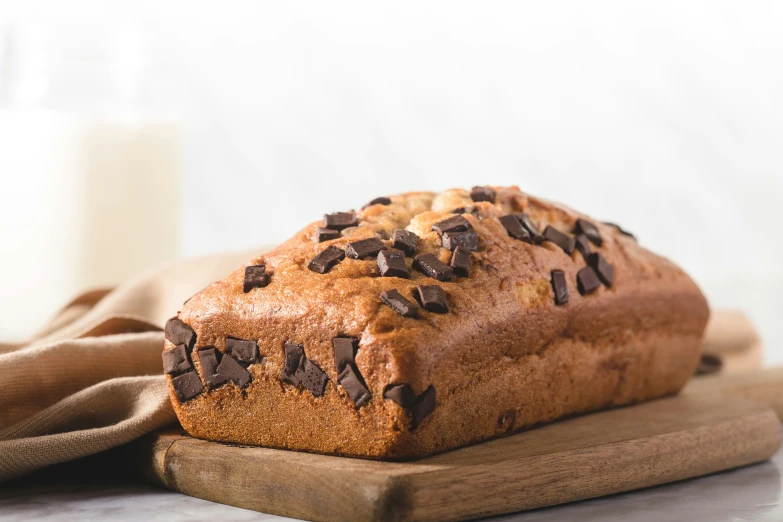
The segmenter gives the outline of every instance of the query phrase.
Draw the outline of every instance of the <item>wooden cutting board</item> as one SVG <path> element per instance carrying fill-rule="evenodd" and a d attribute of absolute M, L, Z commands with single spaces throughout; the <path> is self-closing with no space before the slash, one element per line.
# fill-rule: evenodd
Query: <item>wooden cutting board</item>
<path fill-rule="evenodd" d="M 133 445 L 133 460 L 149 481 L 188 495 L 258 511 L 309 520 L 338 521 L 415 520 L 461 520 L 526 510 L 668 483 L 763 461 L 772 456 L 780 446 L 783 404 L 783 368 L 738 375 L 723 374 L 695 379 L 679 396 L 577 417 L 499 439 L 413 462 L 391 463 L 217 443 L 190 438 L 179 429 L 160 432 L 142 439 Z"/>
<path fill-rule="evenodd" d="M 194 439 L 177 430 L 162 432 L 137 442 L 135 461 L 143 465 L 146 478 L 158 484 L 188 495 L 258 511 L 311 520 L 338 521 L 415 520 L 463 520 L 542 507 L 667 483 L 763 461 L 772 456 L 780 446 L 781 428 L 775 409 L 783 415 L 783 368 L 731 382 L 730 392 L 754 396 L 755 401 L 722 392 L 724 377 L 705 378 L 679 396 L 573 418 L 496 440 L 409 463 L 391 463 L 222 444 Z"/>

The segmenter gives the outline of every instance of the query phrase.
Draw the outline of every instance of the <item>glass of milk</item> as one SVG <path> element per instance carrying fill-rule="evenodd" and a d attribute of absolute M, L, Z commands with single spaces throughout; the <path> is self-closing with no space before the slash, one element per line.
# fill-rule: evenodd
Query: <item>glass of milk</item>
<path fill-rule="evenodd" d="M 181 166 L 181 130 L 169 79 L 170 68 L 160 61 L 161 54 L 141 31 L 120 27 L 68 27 L 45 25 L 0 28 L 0 195 L 0 342 L 22 340 L 40 327 L 73 296 L 87 289 L 116 285 L 140 271 L 176 257 L 178 251 L 179 177 Z"/>

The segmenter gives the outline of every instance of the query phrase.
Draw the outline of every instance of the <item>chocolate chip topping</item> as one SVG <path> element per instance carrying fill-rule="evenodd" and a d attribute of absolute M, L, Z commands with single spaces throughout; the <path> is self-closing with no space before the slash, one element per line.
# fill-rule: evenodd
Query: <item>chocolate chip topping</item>
<path fill-rule="evenodd" d="M 377 260 L 381 275 L 385 277 L 396 277 L 405 278 L 409 277 L 409 271 L 406 265 L 404 251 L 393 249 L 379 251 Z"/>
<path fill-rule="evenodd" d="M 528 214 L 522 213 L 515 213 L 514 216 L 519 220 L 522 225 L 528 232 L 532 237 L 535 244 L 541 244 L 545 239 Z"/>
<path fill-rule="evenodd" d="M 253 288 L 261 288 L 267 286 L 269 282 L 269 276 L 265 271 L 265 265 L 252 265 L 246 267 L 245 270 L 243 285 L 243 292 L 246 293 L 250 292 Z"/>
<path fill-rule="evenodd" d="M 218 359 L 218 350 L 214 347 L 209 347 L 198 350 L 200 351 L 198 352 L 202 378 L 209 388 L 216 388 L 227 382 L 227 378 L 217 372 L 219 364 Z"/>
<path fill-rule="evenodd" d="M 326 373 L 319 367 L 305 356 L 303 346 L 290 342 L 286 342 L 284 346 L 285 356 L 284 367 L 280 379 L 284 382 L 291 384 L 298 387 L 303 386 L 309 390 L 314 396 L 319 397 L 323 395 L 328 377 Z"/>
<path fill-rule="evenodd" d="M 229 353 L 241 363 L 250 364 L 255 363 L 258 357 L 258 343 L 254 341 L 247 341 L 230 337 L 226 338 L 226 351 Z"/>
<path fill-rule="evenodd" d="M 324 274 L 330 271 L 332 267 L 341 261 L 345 258 L 345 252 L 341 249 L 333 245 L 331 245 L 313 258 L 308 265 L 308 269 L 317 273 Z"/>
<path fill-rule="evenodd" d="M 319 227 L 316 232 L 314 239 L 316 243 L 322 242 L 339 238 L 341 235 L 341 231 L 327 228 Z"/>
<path fill-rule="evenodd" d="M 575 237 L 575 246 L 576 248 L 586 260 L 592 251 L 589 240 L 585 234 L 580 234 Z"/>
<path fill-rule="evenodd" d="M 634 234 L 623 229 L 621 226 L 614 223 L 608 222 L 604 222 L 604 224 L 613 227 L 618 230 L 621 234 L 629 237 L 635 240 L 637 239 L 635 235 Z"/>
<path fill-rule="evenodd" d="M 430 277 L 438 280 L 439 281 L 450 281 L 452 277 L 453 271 L 451 267 L 440 261 L 438 257 L 431 253 L 417 255 L 413 262 L 413 268 Z"/>
<path fill-rule="evenodd" d="M 393 234 L 393 248 L 403 251 L 407 255 L 412 257 L 416 254 L 419 240 L 419 236 L 412 232 L 401 229 L 396 229 Z"/>
<path fill-rule="evenodd" d="M 455 215 L 432 225 L 432 229 L 441 234 L 449 232 L 463 232 L 472 229 L 470 222 L 462 215 Z"/>
<path fill-rule="evenodd" d="M 471 199 L 475 202 L 479 202 L 484 201 L 494 203 L 496 196 L 496 191 L 488 187 L 474 186 L 471 191 Z"/>
<path fill-rule="evenodd" d="M 415 317 L 418 312 L 418 306 L 401 295 L 395 288 L 382 293 L 379 298 L 396 312 L 405 317 Z"/>
<path fill-rule="evenodd" d="M 162 352 L 162 357 L 164 372 L 167 374 L 179 374 L 191 370 L 193 367 L 189 360 L 186 345 L 178 345 L 174 349 Z"/>
<path fill-rule="evenodd" d="M 358 225 L 358 220 L 356 216 L 353 212 L 338 212 L 336 213 L 328 214 L 324 216 L 324 227 L 333 230 L 342 230 L 346 228 Z"/>
<path fill-rule="evenodd" d="M 386 248 L 378 236 L 365 239 L 349 243 L 346 247 L 345 252 L 348 257 L 355 259 L 359 259 L 370 256 L 376 256 L 382 250 Z"/>
<path fill-rule="evenodd" d="M 220 363 L 217 368 L 217 374 L 227 381 L 233 382 L 242 389 L 246 388 L 251 381 L 251 375 L 231 354 L 224 354 Z"/>
<path fill-rule="evenodd" d="M 469 249 L 459 246 L 453 252 L 450 264 L 453 270 L 454 275 L 461 277 L 468 277 L 472 259 L 472 255 Z"/>
<path fill-rule="evenodd" d="M 586 235 L 591 242 L 600 248 L 603 244 L 603 240 L 596 226 L 592 223 L 586 220 L 582 219 L 578 219 L 576 223 L 575 230 L 575 234 L 582 234 Z"/>
<path fill-rule="evenodd" d="M 335 366 L 338 374 L 342 373 L 347 365 L 355 364 L 355 357 L 359 348 L 359 343 L 358 339 L 350 337 L 341 337 L 333 338 L 333 345 L 335 361 Z"/>
<path fill-rule="evenodd" d="M 401 384 L 399 385 L 391 385 L 384 391 L 384 398 L 391 400 L 403 408 L 408 409 L 416 400 L 416 396 L 411 387 L 407 384 Z"/>
<path fill-rule="evenodd" d="M 418 398 L 408 384 L 401 384 L 399 385 L 391 385 L 386 388 L 384 395 L 386 399 L 391 400 L 399 405 L 411 414 L 412 418 L 411 427 L 415 428 L 434 410 L 436 402 L 436 395 L 434 386 L 430 385 Z"/>
<path fill-rule="evenodd" d="M 515 239 L 529 243 L 533 243 L 533 238 L 531 235 L 515 215 L 507 215 L 499 218 L 500 222 L 506 230 L 509 236 Z"/>
<path fill-rule="evenodd" d="M 696 375 L 708 375 L 718 373 L 722 368 L 723 363 L 721 357 L 715 354 L 702 353 L 699 363 L 695 371 Z"/>
<path fill-rule="evenodd" d="M 166 322 L 165 329 L 165 338 L 175 345 L 185 345 L 188 350 L 192 350 L 197 337 L 193 329 L 176 317 L 173 317 Z"/>
<path fill-rule="evenodd" d="M 580 294 L 584 295 L 592 293 L 600 287 L 601 283 L 596 273 L 593 268 L 588 266 L 579 271 L 577 275 L 577 284 Z"/>
<path fill-rule="evenodd" d="M 290 342 L 286 342 L 284 346 L 284 366 L 281 375 L 281 380 L 297 387 L 300 383 L 296 373 L 304 356 L 304 346 Z"/>
<path fill-rule="evenodd" d="M 462 214 L 466 213 L 466 208 L 464 207 L 458 207 L 460 208 L 456 208 L 451 211 L 452 214 Z"/>
<path fill-rule="evenodd" d="M 439 285 L 422 285 L 416 287 L 415 294 L 423 309 L 430 312 L 443 314 L 448 313 L 448 305 L 446 293 Z"/>
<path fill-rule="evenodd" d="M 203 385 L 196 372 L 191 371 L 172 378 L 171 382 L 174 389 L 175 394 L 180 402 L 185 402 L 195 397 L 204 391 Z"/>
<path fill-rule="evenodd" d="M 448 250 L 453 250 L 459 246 L 464 247 L 472 251 L 478 251 L 478 238 L 477 233 L 473 230 L 462 232 L 450 232 L 442 234 L 442 246 Z"/>
<path fill-rule="evenodd" d="M 371 395 L 368 389 L 362 382 L 354 370 L 352 365 L 347 365 L 339 375 L 338 381 L 345 390 L 350 398 L 355 404 L 356 408 L 359 408 L 371 399 Z"/>
<path fill-rule="evenodd" d="M 610 265 L 600 253 L 593 253 L 587 257 L 588 265 L 593 268 L 601 282 L 607 287 L 611 287 L 614 279 L 614 270 L 611 264 Z"/>
<path fill-rule="evenodd" d="M 373 205 L 379 204 L 380 205 L 390 205 L 392 200 L 388 197 L 379 197 L 374 199 L 364 206 L 363 209 Z"/>
<path fill-rule="evenodd" d="M 296 376 L 301 384 L 311 392 L 313 396 L 318 397 L 323 396 L 328 378 L 327 374 L 319 367 L 314 363 L 305 357 L 303 357 L 299 367 L 296 372 Z"/>
<path fill-rule="evenodd" d="M 545 230 L 543 235 L 546 240 L 551 242 L 560 247 L 563 251 L 569 255 L 571 255 L 576 247 L 576 240 L 559 231 L 552 226 L 548 226 Z"/>
<path fill-rule="evenodd" d="M 436 394 L 434 386 L 430 385 L 416 400 L 410 409 L 412 417 L 412 427 L 414 429 L 420 425 L 422 421 L 434 411 L 436 404 Z"/>
<path fill-rule="evenodd" d="M 551 273 L 551 281 L 555 297 L 555 305 L 561 306 L 568 303 L 568 291 L 566 279 L 564 272 L 560 270 L 553 270 Z"/>

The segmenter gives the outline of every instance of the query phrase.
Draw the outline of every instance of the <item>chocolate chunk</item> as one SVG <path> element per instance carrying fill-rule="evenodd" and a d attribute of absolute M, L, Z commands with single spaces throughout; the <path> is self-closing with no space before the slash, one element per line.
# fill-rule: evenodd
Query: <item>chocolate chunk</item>
<path fill-rule="evenodd" d="M 458 207 L 460 208 L 456 208 L 451 211 L 452 214 L 462 214 L 466 213 L 466 208 L 464 207 Z"/>
<path fill-rule="evenodd" d="M 569 298 L 567 284 L 564 272 L 560 270 L 553 270 L 551 273 L 551 281 L 555 297 L 555 304 L 559 306 L 567 304 Z"/>
<path fill-rule="evenodd" d="M 348 257 L 355 259 L 371 256 L 377 256 L 380 251 L 386 248 L 382 242 L 377 236 L 349 243 L 346 247 L 345 252 Z"/>
<path fill-rule="evenodd" d="M 316 243 L 322 242 L 339 238 L 341 235 L 341 231 L 327 228 L 319 227 L 316 232 L 314 239 Z"/>
<path fill-rule="evenodd" d="M 600 247 L 603 245 L 603 240 L 597 227 L 592 223 L 586 220 L 582 219 L 578 219 L 576 223 L 575 230 L 575 234 L 583 234 L 587 236 L 589 240 L 597 246 Z"/>
<path fill-rule="evenodd" d="M 499 218 L 500 223 L 504 226 L 509 236 L 515 239 L 529 243 L 533 243 L 533 238 L 515 215 L 507 215 Z"/>
<path fill-rule="evenodd" d="M 319 367 L 304 356 L 296 372 L 296 376 L 300 382 L 300 384 L 309 390 L 315 397 L 323 396 L 328 378 L 327 374 Z"/>
<path fill-rule="evenodd" d="M 163 366 L 165 374 L 176 374 L 188 371 L 192 369 L 192 366 L 188 358 L 188 353 L 185 345 L 178 345 L 173 349 L 162 353 Z"/>
<path fill-rule="evenodd" d="M 448 305 L 446 293 L 439 285 L 422 285 L 416 287 L 416 295 L 421 305 L 426 311 L 443 314 L 448 313 Z"/>
<path fill-rule="evenodd" d="M 219 366 L 218 357 L 218 350 L 214 347 L 210 347 L 208 348 L 200 349 L 198 353 L 201 370 L 202 378 L 209 388 L 215 388 L 225 384 L 229 380 L 224 376 L 220 375 L 218 371 Z"/>
<path fill-rule="evenodd" d="M 473 229 L 465 232 L 454 232 L 444 233 L 442 236 L 442 246 L 448 250 L 454 250 L 456 247 L 461 246 L 473 251 L 478 251 L 478 238 L 477 234 Z"/>
<path fill-rule="evenodd" d="M 409 271 L 405 262 L 405 255 L 403 251 L 394 249 L 381 250 L 378 254 L 377 260 L 381 275 L 385 277 L 396 277 L 405 278 L 409 277 Z"/>
<path fill-rule="evenodd" d="M 251 382 L 251 375 L 231 354 L 224 354 L 220 363 L 217 368 L 217 373 L 219 376 L 227 381 L 232 381 L 238 386 L 243 389 Z"/>
<path fill-rule="evenodd" d="M 418 306 L 401 295 L 396 289 L 392 289 L 381 294 L 380 297 L 383 302 L 389 306 L 396 312 L 405 317 L 415 317 L 418 312 Z"/>
<path fill-rule="evenodd" d="M 635 235 L 625 230 L 620 226 L 614 223 L 608 222 L 604 222 L 604 224 L 615 228 L 623 235 L 627 236 L 635 240 L 637 239 Z"/>
<path fill-rule="evenodd" d="M 450 264 L 453 270 L 454 275 L 461 277 L 468 277 L 472 259 L 472 255 L 469 249 L 461 246 L 458 246 L 453 252 Z"/>
<path fill-rule="evenodd" d="M 331 245 L 313 258 L 308 265 L 308 269 L 317 273 L 324 274 L 330 271 L 332 267 L 344 259 L 345 253 L 343 250 L 333 245 Z"/>
<path fill-rule="evenodd" d="M 601 283 L 596 273 L 592 267 L 588 266 L 579 271 L 577 275 L 577 284 L 580 294 L 584 295 L 592 293 L 600 287 Z"/>
<path fill-rule="evenodd" d="M 363 209 L 373 205 L 379 204 L 380 205 L 390 205 L 391 203 L 391 199 L 387 197 L 379 197 L 374 199 L 364 206 Z"/>
<path fill-rule="evenodd" d="M 496 196 L 496 191 L 488 187 L 474 186 L 471 191 L 471 199 L 475 202 L 480 202 L 484 201 L 494 203 Z"/>
<path fill-rule="evenodd" d="M 226 351 L 235 357 L 239 361 L 246 364 L 252 364 L 257 361 L 258 353 L 258 343 L 254 341 L 249 341 L 228 337 L 226 340 Z"/>
<path fill-rule="evenodd" d="M 524 213 L 516 213 L 512 215 L 514 215 L 528 232 L 532 236 L 534 244 L 541 244 L 545 239 L 530 217 L 530 216 Z"/>
<path fill-rule="evenodd" d="M 386 399 L 391 400 L 399 405 L 403 408 L 408 409 L 416 400 L 416 396 L 411 387 L 407 384 L 401 384 L 399 385 L 391 385 L 385 390 L 384 395 Z"/>
<path fill-rule="evenodd" d="M 296 374 L 304 356 L 304 346 L 290 342 L 286 342 L 284 346 L 285 354 L 284 367 L 281 376 L 281 380 L 295 386 L 299 386 L 300 382 Z"/>
<path fill-rule="evenodd" d="M 359 340 L 351 337 L 341 337 L 333 338 L 333 345 L 335 361 L 335 365 L 338 375 L 342 372 L 345 367 L 355 363 L 355 357 L 359 348 Z"/>
<path fill-rule="evenodd" d="M 369 391 L 359 378 L 351 365 L 347 365 L 341 373 L 339 374 L 338 381 L 345 390 L 350 398 L 355 404 L 356 408 L 359 408 L 371 399 L 371 395 Z"/>
<path fill-rule="evenodd" d="M 166 322 L 165 329 L 165 338 L 176 345 L 185 345 L 188 350 L 192 350 L 195 344 L 197 336 L 193 329 L 176 317 L 173 317 Z"/>
<path fill-rule="evenodd" d="M 456 215 L 432 225 L 432 229 L 441 234 L 448 232 L 463 232 L 472 229 L 470 222 L 462 215 Z"/>
<path fill-rule="evenodd" d="M 353 212 L 339 212 L 330 214 L 324 216 L 324 227 L 333 230 L 342 230 L 346 228 L 358 225 L 358 220 L 356 216 Z"/>
<path fill-rule="evenodd" d="M 204 391 L 203 385 L 196 372 L 191 371 L 172 378 L 171 382 L 175 392 L 175 394 L 180 402 L 184 402 L 195 397 Z"/>
<path fill-rule="evenodd" d="M 416 400 L 410 409 L 412 417 L 412 428 L 418 427 L 424 419 L 434 411 L 436 403 L 436 396 L 435 389 L 431 384 Z"/>
<path fill-rule="evenodd" d="M 265 265 L 252 265 L 245 268 L 243 287 L 243 292 L 246 293 L 250 292 L 253 288 L 261 288 L 267 286 L 269 281 L 269 275 L 265 273 Z"/>
<path fill-rule="evenodd" d="M 393 234 L 393 248 L 403 251 L 407 255 L 412 257 L 416 254 L 419 240 L 419 236 L 412 232 L 401 229 L 396 229 Z"/>
<path fill-rule="evenodd" d="M 696 369 L 696 375 L 708 375 L 718 373 L 722 368 L 722 360 L 719 355 L 703 353 Z"/>
<path fill-rule="evenodd" d="M 546 240 L 551 242 L 563 249 L 568 255 L 572 254 L 576 246 L 576 240 L 559 231 L 552 226 L 548 226 L 545 230 L 543 235 Z"/>
<path fill-rule="evenodd" d="M 614 270 L 611 264 L 610 264 L 598 253 L 590 254 L 587 259 L 588 265 L 593 268 L 601 282 L 607 287 L 611 287 L 614 279 Z"/>
<path fill-rule="evenodd" d="M 426 253 L 417 256 L 413 262 L 413 268 L 432 278 L 436 279 L 439 281 L 450 281 L 452 277 L 453 271 L 451 267 L 440 261 L 438 257 L 431 253 Z"/>
<path fill-rule="evenodd" d="M 576 248 L 586 260 L 592 251 L 589 240 L 585 234 L 580 234 L 575 237 L 575 246 Z"/>

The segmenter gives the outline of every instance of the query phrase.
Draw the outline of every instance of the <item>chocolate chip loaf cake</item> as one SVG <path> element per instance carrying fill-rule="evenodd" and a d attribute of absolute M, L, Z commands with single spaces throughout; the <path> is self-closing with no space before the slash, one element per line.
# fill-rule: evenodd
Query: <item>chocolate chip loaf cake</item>
<path fill-rule="evenodd" d="M 356 212 L 337 212 L 303 229 L 290 240 L 193 296 L 167 324 L 163 363 L 174 408 L 184 428 L 193 436 L 213 440 L 359 457 L 394 459 L 421 457 L 484 440 L 568 415 L 655 398 L 678 392 L 695 369 L 709 312 L 706 300 L 691 279 L 674 264 L 640 247 L 634 237 L 616 225 L 601 223 L 563 207 L 523 194 L 518 188 L 474 187 L 471 191 L 456 189 L 438 194 L 423 192 L 378 198 Z"/>

